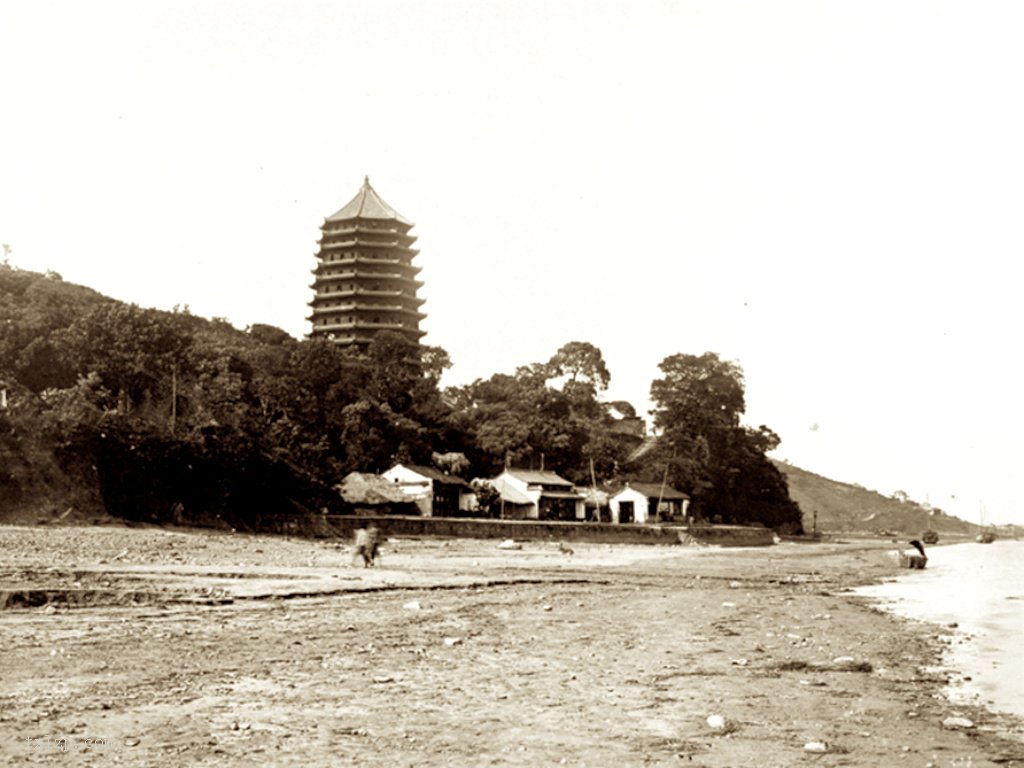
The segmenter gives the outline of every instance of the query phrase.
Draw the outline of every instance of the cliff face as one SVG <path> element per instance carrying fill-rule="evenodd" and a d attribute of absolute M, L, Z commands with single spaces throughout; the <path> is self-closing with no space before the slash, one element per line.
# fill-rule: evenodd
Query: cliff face
<path fill-rule="evenodd" d="M 815 511 L 817 511 L 817 527 L 820 532 L 841 531 L 875 533 L 884 532 L 917 536 L 929 529 L 942 533 L 972 534 L 974 527 L 971 523 L 949 515 L 937 509 L 930 509 L 912 500 L 901 501 L 856 485 L 832 480 L 777 460 L 772 460 L 786 476 L 791 497 L 801 506 L 805 530 L 809 532 L 813 529 Z"/>

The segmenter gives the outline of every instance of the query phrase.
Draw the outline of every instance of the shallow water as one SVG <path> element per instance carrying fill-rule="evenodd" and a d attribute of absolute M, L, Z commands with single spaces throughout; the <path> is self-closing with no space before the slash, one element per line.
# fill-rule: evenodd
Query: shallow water
<path fill-rule="evenodd" d="M 927 569 L 920 571 L 899 571 L 892 582 L 857 589 L 857 593 L 879 600 L 881 606 L 901 616 L 941 624 L 953 638 L 945 663 L 959 672 L 965 680 L 947 691 L 953 699 L 975 699 L 991 709 L 1024 717 L 1024 570 L 1024 541 L 997 541 L 990 544 L 969 543 L 929 548 Z"/>

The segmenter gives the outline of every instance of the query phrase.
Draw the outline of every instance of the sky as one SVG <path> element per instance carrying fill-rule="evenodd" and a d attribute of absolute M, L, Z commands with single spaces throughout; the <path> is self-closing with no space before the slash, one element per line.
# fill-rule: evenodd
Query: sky
<path fill-rule="evenodd" d="M 1017 473 L 1024 465 L 1024 413 L 1017 337 L 1023 321 L 1017 265 L 1024 250 L 1024 6 L 1017 2 L 890 0 L 736 2 L 653 0 L 203 0 L 62 2 L 0 0 L 0 236 L 17 268 L 52 271 L 126 302 L 226 319 L 238 327 L 267 322 L 304 337 L 319 226 L 358 192 L 365 175 L 385 201 L 416 224 L 428 344 L 444 347 L 454 362 L 443 383 L 455 386 L 546 359 L 568 341 L 587 341 L 601 348 L 613 378 L 607 395 L 649 410 L 649 386 L 670 354 L 712 352 L 743 367 L 749 425 L 768 424 L 783 440 L 775 455 L 805 469 L 888 494 L 900 490 L 971 521 L 1024 523 Z"/>

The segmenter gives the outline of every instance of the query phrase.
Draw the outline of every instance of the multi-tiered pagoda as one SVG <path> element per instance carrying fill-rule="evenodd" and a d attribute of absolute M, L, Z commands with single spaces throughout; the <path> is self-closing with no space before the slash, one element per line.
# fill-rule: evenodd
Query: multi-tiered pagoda
<path fill-rule="evenodd" d="M 425 333 L 419 329 L 419 323 L 426 315 L 419 310 L 424 300 L 417 298 L 417 290 L 423 283 L 415 278 L 420 269 L 411 263 L 418 251 L 411 247 L 417 238 L 409 233 L 413 225 L 383 201 L 369 183 L 367 178 L 358 194 L 350 202 L 324 221 L 312 287 L 316 293 L 311 303 L 311 337 L 328 338 L 341 345 L 367 345 L 380 331 L 397 331 L 416 343 Z"/>

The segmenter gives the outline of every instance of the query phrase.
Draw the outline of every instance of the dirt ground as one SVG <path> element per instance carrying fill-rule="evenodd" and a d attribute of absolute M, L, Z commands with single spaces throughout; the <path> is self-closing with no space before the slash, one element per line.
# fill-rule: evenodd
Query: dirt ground
<path fill-rule="evenodd" d="M 17 765 L 236 766 L 729 766 L 1024 766 L 1024 731 L 1010 718 L 947 702 L 940 693 L 953 674 L 936 665 L 945 641 L 939 628 L 900 622 L 846 593 L 847 587 L 894 573 L 882 543 L 783 544 L 767 549 L 574 545 L 570 554 L 551 542 L 523 542 L 521 549 L 504 550 L 494 541 L 391 540 L 376 568 L 353 567 L 346 543 L 190 531 L 107 527 L 6 527 L 0 529 L 0 759 Z"/>

